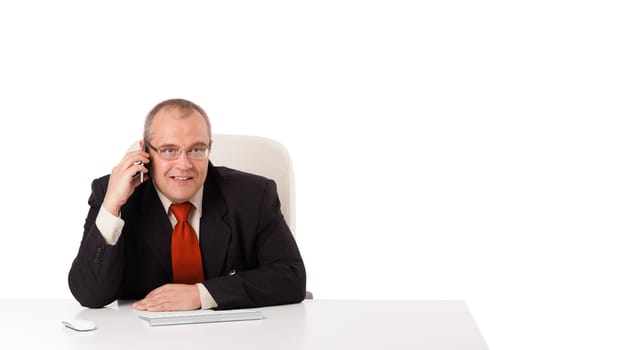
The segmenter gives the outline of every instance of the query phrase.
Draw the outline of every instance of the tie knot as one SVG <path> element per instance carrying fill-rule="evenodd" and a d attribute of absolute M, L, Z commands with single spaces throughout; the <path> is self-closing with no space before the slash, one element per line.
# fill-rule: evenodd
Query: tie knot
<path fill-rule="evenodd" d="M 187 222 L 188 217 L 193 206 L 190 202 L 185 202 L 183 203 L 174 203 L 170 205 L 169 209 L 175 216 L 177 220 L 177 222 Z"/>

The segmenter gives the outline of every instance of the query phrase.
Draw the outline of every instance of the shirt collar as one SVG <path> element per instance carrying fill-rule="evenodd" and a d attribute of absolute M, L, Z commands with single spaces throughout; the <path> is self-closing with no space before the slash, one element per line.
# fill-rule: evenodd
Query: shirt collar
<path fill-rule="evenodd" d="M 202 203 L 203 195 L 203 185 L 195 194 L 192 198 L 188 199 L 193 205 L 195 209 L 194 211 L 197 211 L 201 212 Z M 169 206 L 174 203 L 169 199 L 158 189 L 154 186 L 167 215 L 169 214 Z"/>

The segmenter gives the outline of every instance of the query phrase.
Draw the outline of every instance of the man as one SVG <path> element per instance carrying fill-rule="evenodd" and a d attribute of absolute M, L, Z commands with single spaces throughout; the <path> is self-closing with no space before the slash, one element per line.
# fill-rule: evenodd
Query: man
<path fill-rule="evenodd" d="M 129 152 L 113 169 L 111 174 L 93 181 L 82 242 L 69 272 L 70 291 L 84 307 L 102 307 L 118 299 L 142 299 L 133 304 L 134 309 L 153 311 L 185 310 L 214 308 L 221 309 L 252 307 L 299 302 L 305 297 L 305 268 L 297 246 L 282 215 L 274 181 L 258 176 L 223 167 L 215 167 L 207 159 L 213 142 L 209 119 L 202 108 L 187 100 L 175 99 L 161 102 L 147 114 L 144 129 L 144 140 L 140 142 L 140 150 Z"/>

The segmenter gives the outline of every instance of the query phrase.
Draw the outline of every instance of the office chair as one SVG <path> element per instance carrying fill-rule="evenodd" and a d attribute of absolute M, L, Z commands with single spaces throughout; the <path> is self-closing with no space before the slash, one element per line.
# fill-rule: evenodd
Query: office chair
<path fill-rule="evenodd" d="M 293 169 L 291 159 L 285 146 L 271 139 L 256 136 L 223 134 L 213 134 L 213 142 L 210 154 L 210 159 L 215 166 L 223 166 L 263 176 L 274 180 L 277 185 L 277 189 L 281 204 L 282 213 L 294 237 L 295 234 L 295 213 L 295 186 Z M 313 299 L 313 293 L 306 291 L 306 299 Z"/>
<path fill-rule="evenodd" d="M 213 164 L 217 166 L 224 166 L 270 178 L 276 182 L 283 215 L 294 236 L 295 232 L 295 187 L 293 170 L 291 160 L 287 150 L 282 144 L 270 139 L 256 136 L 221 134 L 213 134 L 213 143 L 211 148 L 210 157 Z"/>

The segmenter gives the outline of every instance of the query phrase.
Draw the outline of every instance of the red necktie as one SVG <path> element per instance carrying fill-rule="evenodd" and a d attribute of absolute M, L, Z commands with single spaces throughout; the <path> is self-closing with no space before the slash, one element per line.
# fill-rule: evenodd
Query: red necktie
<path fill-rule="evenodd" d="M 169 208 L 175 216 L 177 221 L 172 234 L 171 251 L 174 283 L 179 283 L 192 284 L 202 282 L 204 278 L 201 254 L 197 236 L 193 228 L 188 222 L 188 217 L 193 206 L 189 201 L 184 203 L 172 204 Z"/>

